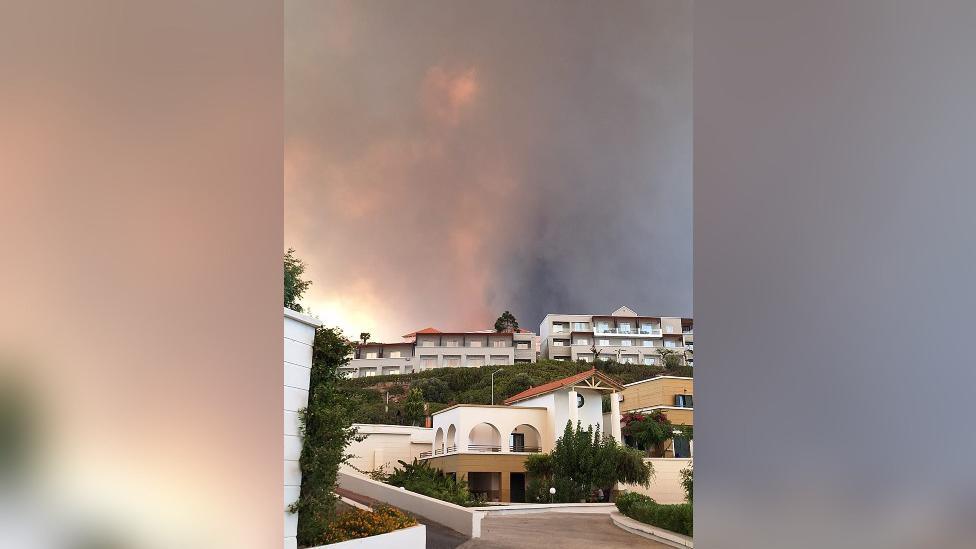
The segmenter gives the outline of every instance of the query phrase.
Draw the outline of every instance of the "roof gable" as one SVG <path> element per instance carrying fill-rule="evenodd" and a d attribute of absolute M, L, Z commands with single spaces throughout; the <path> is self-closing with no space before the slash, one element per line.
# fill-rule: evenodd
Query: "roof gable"
<path fill-rule="evenodd" d="M 619 391 L 624 388 L 619 382 L 598 371 L 594 368 L 590 370 L 528 389 L 506 399 L 504 404 L 510 404 L 556 391 L 569 386 L 584 386 L 598 390 L 612 390 Z"/>
<path fill-rule="evenodd" d="M 617 309 L 611 313 L 611 316 L 622 316 L 635 317 L 639 315 L 633 310 L 626 306 L 622 306 Z"/>

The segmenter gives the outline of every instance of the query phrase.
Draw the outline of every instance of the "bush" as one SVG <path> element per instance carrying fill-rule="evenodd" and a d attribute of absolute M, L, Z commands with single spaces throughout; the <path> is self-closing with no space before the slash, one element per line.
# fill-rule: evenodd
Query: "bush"
<path fill-rule="evenodd" d="M 394 486 L 402 487 L 410 491 L 462 506 L 476 506 L 485 503 L 475 498 L 468 489 L 467 483 L 463 479 L 458 480 L 433 467 L 426 461 L 420 462 L 415 458 L 411 464 L 398 460 L 401 466 L 388 475 L 377 477 L 377 479 Z"/>
<path fill-rule="evenodd" d="M 693 468 L 689 467 L 680 471 L 682 486 L 686 494 L 686 498 L 689 503 L 693 503 Z"/>
<path fill-rule="evenodd" d="M 658 504 L 650 497 L 635 493 L 620 494 L 616 499 L 616 505 L 619 511 L 629 517 L 640 522 L 665 529 L 673 532 L 693 537 L 693 507 L 689 503 L 669 505 Z"/>
<path fill-rule="evenodd" d="M 328 526 L 323 538 L 314 542 L 317 545 L 334 543 L 387 533 L 418 524 L 415 519 L 396 508 L 383 504 L 378 504 L 370 511 L 355 509 L 340 514 Z"/>

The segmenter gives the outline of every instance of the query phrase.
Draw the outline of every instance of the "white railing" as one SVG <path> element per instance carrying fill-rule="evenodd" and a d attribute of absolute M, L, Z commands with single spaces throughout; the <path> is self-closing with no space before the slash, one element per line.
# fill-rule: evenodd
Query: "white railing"
<path fill-rule="evenodd" d="M 594 330 L 594 334 L 603 335 L 638 335 L 661 336 L 663 331 L 659 328 L 654 328 L 648 329 L 642 328 L 628 329 L 622 330 L 618 328 L 606 328 L 596 327 Z"/>

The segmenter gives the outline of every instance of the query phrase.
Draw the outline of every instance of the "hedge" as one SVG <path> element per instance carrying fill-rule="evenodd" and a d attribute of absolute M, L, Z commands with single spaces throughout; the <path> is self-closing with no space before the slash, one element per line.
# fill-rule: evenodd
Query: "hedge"
<path fill-rule="evenodd" d="M 693 506 L 687 503 L 667 505 L 656 503 L 652 498 L 638 493 L 623 493 L 616 498 L 616 505 L 620 512 L 629 517 L 640 522 L 665 529 L 673 532 L 693 537 Z"/>

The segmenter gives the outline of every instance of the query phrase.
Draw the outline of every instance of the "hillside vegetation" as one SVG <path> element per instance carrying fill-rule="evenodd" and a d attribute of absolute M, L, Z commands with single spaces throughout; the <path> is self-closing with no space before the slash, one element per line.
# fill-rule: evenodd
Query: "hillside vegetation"
<path fill-rule="evenodd" d="M 345 379 L 340 382 L 339 390 L 357 402 L 355 420 L 360 423 L 409 424 L 404 408 L 406 397 L 412 389 L 419 389 L 430 413 L 454 404 L 491 404 L 491 373 L 501 369 L 495 376 L 495 404 L 502 404 L 504 399 L 531 387 L 543 384 L 591 369 L 594 364 L 560 361 L 543 360 L 536 363 L 465 368 L 439 368 L 411 374 Z M 692 376 L 693 368 L 685 366 L 668 370 L 663 367 L 611 362 L 596 363 L 596 369 L 624 384 L 663 375 Z"/>

